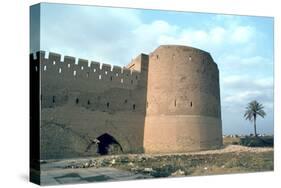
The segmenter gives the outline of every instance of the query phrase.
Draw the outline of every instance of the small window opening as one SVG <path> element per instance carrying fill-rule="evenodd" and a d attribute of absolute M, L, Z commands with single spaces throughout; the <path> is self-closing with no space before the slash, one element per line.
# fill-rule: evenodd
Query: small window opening
<path fill-rule="evenodd" d="M 174 102 L 174 106 L 176 107 L 177 103 L 176 99 Z"/>
<path fill-rule="evenodd" d="M 159 55 L 156 55 L 156 58 L 159 59 Z"/>
<path fill-rule="evenodd" d="M 90 105 L 90 100 L 89 101 L 88 99 L 87 104 Z"/>
<path fill-rule="evenodd" d="M 96 69 L 94 69 L 94 72 L 96 72 Z"/>
<path fill-rule="evenodd" d="M 126 98 L 124 101 L 125 104 L 128 102 Z"/>
<path fill-rule="evenodd" d="M 190 106 L 192 107 L 192 102 L 190 102 Z"/>
<path fill-rule="evenodd" d="M 108 101 L 106 105 L 107 105 L 107 108 L 109 108 L 110 103 Z"/>
<path fill-rule="evenodd" d="M 123 83 L 123 78 L 121 78 L 121 83 Z"/>
<path fill-rule="evenodd" d="M 53 61 L 53 65 L 57 64 L 55 63 L 57 62 Z"/>
<path fill-rule="evenodd" d="M 38 70 L 38 67 L 36 65 L 35 67 L 35 72 L 39 71 Z"/>
<path fill-rule="evenodd" d="M 79 99 L 77 97 L 75 102 L 76 102 L 77 105 L 79 103 Z"/>
<path fill-rule="evenodd" d="M 189 57 L 189 61 L 193 60 L 192 59 L 190 55 Z"/>
<path fill-rule="evenodd" d="M 74 76 L 76 76 L 76 70 L 74 70 L 73 73 Z"/>
<path fill-rule="evenodd" d="M 60 69 L 59 67 L 59 73 L 63 72 L 62 71 L 61 67 Z"/>
<path fill-rule="evenodd" d="M 99 75 L 99 79 L 100 81 L 102 77 L 100 76 L 102 75 Z"/>
<path fill-rule="evenodd" d="M 68 68 L 70 68 L 70 64 L 68 64 Z"/>
<path fill-rule="evenodd" d="M 117 78 L 119 74 L 117 72 L 116 74 Z"/>
<path fill-rule="evenodd" d="M 113 79 L 112 75 L 110 78 L 111 82 Z"/>
<path fill-rule="evenodd" d="M 138 76 L 136 76 L 136 79 L 138 79 Z"/>
<path fill-rule="evenodd" d="M 85 67 L 81 66 L 81 70 L 85 69 L 83 68 Z"/>
<path fill-rule="evenodd" d="M 47 66 L 45 64 L 44 69 L 45 72 L 47 70 Z"/>
<path fill-rule="evenodd" d="M 106 70 L 105 72 L 106 76 L 108 73 Z"/>
<path fill-rule="evenodd" d="M 52 97 L 52 102 L 55 103 L 55 96 Z"/>
<path fill-rule="evenodd" d="M 137 109 L 136 108 L 136 105 L 134 103 L 133 105 L 133 110 Z"/>

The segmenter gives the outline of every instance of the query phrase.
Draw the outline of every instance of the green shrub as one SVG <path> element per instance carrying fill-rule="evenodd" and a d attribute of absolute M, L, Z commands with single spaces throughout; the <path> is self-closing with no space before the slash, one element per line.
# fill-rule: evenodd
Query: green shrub
<path fill-rule="evenodd" d="M 266 137 L 248 137 L 242 138 L 241 137 L 240 142 L 239 144 L 244 146 L 253 147 L 273 147 L 274 144 L 273 137 L 269 137 L 270 136 Z"/>

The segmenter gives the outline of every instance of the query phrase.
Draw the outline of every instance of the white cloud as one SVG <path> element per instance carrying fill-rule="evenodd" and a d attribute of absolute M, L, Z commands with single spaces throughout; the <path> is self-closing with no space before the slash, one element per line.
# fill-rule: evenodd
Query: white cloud
<path fill-rule="evenodd" d="M 244 107 L 250 100 L 257 99 L 269 108 L 273 106 L 273 84 L 272 67 L 273 59 L 264 55 L 259 49 L 265 48 L 260 30 L 257 29 L 248 22 L 241 22 L 240 16 L 220 15 L 212 17 L 208 22 L 203 24 L 199 27 L 194 27 L 191 25 L 179 25 L 174 22 L 165 20 L 149 18 L 144 21 L 140 14 L 140 10 L 130 9 L 110 9 L 98 8 L 93 11 L 92 7 L 83 6 L 79 9 L 72 8 L 67 11 L 51 11 L 48 16 L 46 15 L 42 17 L 43 24 L 41 45 L 43 50 L 53 51 L 67 55 L 71 55 L 110 64 L 126 65 L 134 57 L 141 53 L 150 53 L 161 44 L 176 44 L 192 46 L 210 52 L 214 59 L 218 64 L 220 70 L 221 90 L 223 113 L 229 112 L 226 107 L 230 107 L 235 110 L 235 114 L 240 114 Z"/>
<path fill-rule="evenodd" d="M 255 33 L 255 31 L 252 27 L 248 26 L 237 26 L 239 27 L 234 27 L 236 28 L 232 31 L 231 32 L 230 39 L 235 43 L 245 43 L 249 42 Z"/>
<path fill-rule="evenodd" d="M 254 91 L 250 90 L 248 91 L 242 91 L 238 93 L 231 95 L 227 96 L 222 100 L 225 102 L 237 103 L 241 103 L 248 104 L 246 103 L 258 97 L 263 94 L 261 91 L 255 90 Z"/>

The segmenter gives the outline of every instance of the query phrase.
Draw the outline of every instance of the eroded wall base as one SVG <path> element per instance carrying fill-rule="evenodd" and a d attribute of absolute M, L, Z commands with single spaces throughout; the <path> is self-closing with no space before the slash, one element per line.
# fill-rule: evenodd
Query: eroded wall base
<path fill-rule="evenodd" d="M 96 145 L 92 145 L 87 151 L 87 147 L 90 143 L 90 140 L 93 140 L 101 135 L 106 133 L 114 137 L 122 147 L 124 153 L 143 153 L 144 116 L 133 112 L 118 112 L 110 114 L 109 112 L 93 111 L 87 110 L 81 107 L 70 106 L 66 106 L 53 108 L 46 108 L 42 110 L 41 131 L 41 159 L 71 158 L 97 155 Z"/>
<path fill-rule="evenodd" d="M 217 118 L 204 116 L 177 115 L 177 116 L 162 115 L 158 116 L 146 116 L 145 123 L 144 143 L 144 147 L 145 153 L 172 153 L 193 151 L 218 148 L 222 146 L 222 137 L 221 120 Z"/>

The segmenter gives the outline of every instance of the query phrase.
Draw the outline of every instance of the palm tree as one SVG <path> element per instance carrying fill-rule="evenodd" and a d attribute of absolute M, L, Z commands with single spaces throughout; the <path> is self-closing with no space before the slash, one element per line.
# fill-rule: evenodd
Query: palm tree
<path fill-rule="evenodd" d="M 255 100 L 251 102 L 250 102 L 246 108 L 245 115 L 244 113 L 244 118 L 247 120 L 253 121 L 254 123 L 254 130 L 255 136 L 257 136 L 256 127 L 256 120 L 257 116 L 261 116 L 263 119 L 266 114 L 263 109 L 264 107 L 264 106 Z"/>

